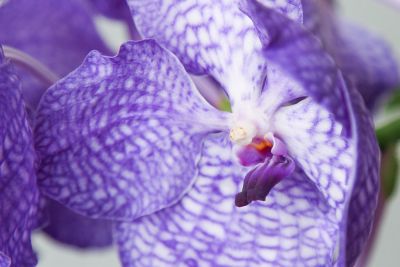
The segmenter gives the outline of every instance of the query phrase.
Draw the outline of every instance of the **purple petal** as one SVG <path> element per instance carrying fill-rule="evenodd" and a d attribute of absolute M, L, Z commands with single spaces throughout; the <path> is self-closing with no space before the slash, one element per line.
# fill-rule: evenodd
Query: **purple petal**
<path fill-rule="evenodd" d="M 335 116 L 309 99 L 297 104 L 280 109 L 276 114 L 274 123 L 277 135 L 279 135 L 286 144 L 290 154 L 300 165 L 308 176 L 313 179 L 321 190 L 329 204 L 338 209 L 338 217 L 341 218 L 343 210 L 346 204 L 347 193 L 351 190 L 350 186 L 353 181 L 349 180 L 352 174 L 357 158 L 355 150 L 355 136 L 349 136 L 348 129 L 345 128 L 341 122 L 335 119 Z M 350 115 L 351 111 L 348 106 L 342 106 L 343 111 Z"/>
<path fill-rule="evenodd" d="M 18 78 L 13 68 L 3 54 L 0 46 L 0 108 L 1 112 L 0 119 L 0 223 L 1 221 L 0 234 L 0 265 L 8 266 L 7 263 L 9 259 L 13 266 L 30 267 L 35 265 L 37 261 L 31 245 L 30 236 L 31 232 L 36 224 L 36 220 L 35 216 L 37 211 L 38 194 L 34 167 L 35 155 L 33 147 L 32 134 L 26 116 L 24 103 Z"/>
<path fill-rule="evenodd" d="M 3 254 L 0 250 L 0 267 L 10 267 L 11 263 L 11 260 L 7 255 Z"/>
<path fill-rule="evenodd" d="M 353 82 L 363 97 L 369 109 L 373 110 L 382 98 L 400 85 L 400 80 L 399 69 L 392 51 L 388 44 L 380 37 L 357 25 L 340 18 L 335 14 L 335 10 L 324 2 L 308 0 L 303 3 L 305 16 L 304 21 L 305 26 L 316 34 L 320 38 L 324 45 L 334 58 L 345 76 Z"/>
<path fill-rule="evenodd" d="M 79 213 L 99 218 L 131 219 L 153 212 L 170 205 L 179 200 L 196 176 L 196 167 L 204 136 L 210 132 L 225 127 L 224 122 L 225 117 L 212 107 L 202 98 L 182 66 L 173 55 L 159 46 L 155 41 L 149 40 L 140 42 L 129 42 L 123 45 L 117 57 L 112 58 L 103 56 L 95 51 L 89 54 L 84 63 L 75 71 L 47 91 L 39 107 L 36 128 L 36 147 L 41 159 L 39 182 L 46 194 Z"/>
<path fill-rule="evenodd" d="M 288 0 L 284 1 L 276 0 L 259 0 L 260 3 L 269 8 L 279 12 L 285 15 L 289 18 L 299 23 L 303 23 L 303 15 L 302 4 L 302 0 Z"/>
<path fill-rule="evenodd" d="M 398 86 L 400 85 L 399 69 L 394 55 L 391 49 L 386 42 L 379 37 L 356 25 L 343 22 L 339 22 L 336 31 L 336 33 L 333 38 L 331 51 L 334 55 L 337 62 L 342 71 L 355 85 L 363 97 L 365 102 L 370 110 L 373 110 L 382 98 L 386 96 Z"/>
<path fill-rule="evenodd" d="M 356 163 L 357 170 L 354 174 L 355 179 L 352 186 L 353 190 L 348 210 L 348 219 L 343 223 L 347 223 L 347 235 L 346 244 L 342 243 L 343 248 L 345 247 L 347 253 L 346 259 L 342 258 L 342 263 L 346 262 L 346 266 L 352 266 L 356 260 L 364 246 L 370 234 L 378 198 L 380 184 L 379 183 L 379 158 L 380 152 L 373 129 L 373 123 L 361 97 L 354 87 L 349 90 L 354 110 L 354 114 L 359 115 L 354 117 L 356 128 L 356 135 L 359 137 L 357 141 L 357 149 L 358 155 Z"/>
<path fill-rule="evenodd" d="M 96 13 L 106 16 L 110 18 L 118 20 L 125 23 L 125 24 L 129 29 L 131 37 L 130 39 L 135 40 L 140 40 L 141 38 L 137 31 L 132 18 L 131 13 L 126 0 L 89 0 L 90 4 Z"/>
<path fill-rule="evenodd" d="M 317 186 L 330 206 L 334 208 L 336 220 L 341 221 L 341 242 L 339 246 L 339 264 L 353 263 L 368 235 L 378 195 L 378 181 L 379 151 L 368 111 L 363 106 L 355 89 L 347 86 L 340 72 L 335 68 L 335 64 L 324 52 L 318 40 L 297 24 L 271 10 L 262 7 L 254 1 L 249 1 L 246 10 L 254 21 L 259 30 L 260 34 L 269 34 L 270 42 L 267 48 L 267 56 L 272 62 L 275 58 L 282 68 L 277 67 L 276 76 L 289 74 L 293 80 L 298 82 L 297 93 L 303 89 L 304 98 L 297 101 L 289 101 L 287 105 L 283 105 L 277 110 L 273 123 L 277 134 L 285 143 L 291 156 L 296 160 L 307 175 Z M 277 94 L 269 85 L 275 85 L 269 82 L 263 98 L 268 99 Z M 356 220 L 349 210 L 363 210 L 362 221 Z M 358 235 L 346 230 L 346 224 L 358 227 Z M 295 59 L 288 61 L 285 56 L 297 55 Z M 294 92 L 290 86 L 288 92 Z"/>
<path fill-rule="evenodd" d="M 265 59 L 269 64 L 265 89 L 270 87 L 270 94 L 274 93 L 274 97 L 278 100 L 268 100 L 275 102 L 267 105 L 274 105 L 281 104 L 297 97 L 312 97 L 315 101 L 328 108 L 333 114 L 342 99 L 341 90 L 334 90 L 336 86 L 336 75 L 338 71 L 332 58 L 325 51 L 319 40 L 295 22 L 273 10 L 268 8 L 254 1 L 244 1 L 241 7 L 244 12 L 252 19 L 256 27 L 261 40 L 263 40 Z M 290 82 L 290 84 L 282 86 L 283 82 Z M 275 83 L 279 83 L 279 88 L 275 89 Z"/>
<path fill-rule="evenodd" d="M 114 19 L 127 19 L 130 14 L 129 8 L 125 0 L 89 0 L 90 4 L 99 12 L 104 15 Z"/>
<path fill-rule="evenodd" d="M 67 74 L 79 65 L 90 50 L 96 49 L 106 53 L 110 53 L 97 33 L 93 21 L 92 14 L 84 1 L 78 0 L 65 1 L 49 0 L 19 0 L 17 1 L 8 1 L 5 5 L 0 8 L 0 43 L 17 48 L 29 54 L 41 62 L 61 77 Z M 35 77 L 23 69 L 18 69 L 18 73 L 21 78 L 24 97 L 32 106 L 36 106 L 43 92 L 48 86 L 48 84 L 43 84 Z"/>
<path fill-rule="evenodd" d="M 55 201 L 48 199 L 46 207 L 49 219 L 49 225 L 43 229 L 47 234 L 56 240 L 63 243 L 82 248 L 100 248 L 110 246 L 112 243 L 111 222 L 104 220 L 97 220 L 82 216 L 68 209 Z"/>
<path fill-rule="evenodd" d="M 246 170 L 236 164 L 232 154 L 225 144 L 226 140 L 214 139 L 206 141 L 199 167 L 201 172 L 193 187 L 180 202 L 169 208 L 130 223 L 121 223 L 117 225 L 115 233 L 119 247 L 121 260 L 124 267 L 133 266 L 212 266 L 219 267 L 233 266 L 237 267 L 254 266 L 332 266 L 338 226 L 332 221 L 333 213 L 324 202 L 315 187 L 299 172 L 285 179 L 271 190 L 266 202 L 256 202 L 244 208 L 236 208 L 232 200 L 240 187 Z"/>
<path fill-rule="evenodd" d="M 138 31 L 146 38 L 153 38 L 177 55 L 188 71 L 195 74 L 209 74 L 219 81 L 227 92 L 234 110 L 236 103 L 249 98 L 257 98 L 264 75 L 265 62 L 260 55 L 261 44 L 257 36 L 252 23 L 248 17 L 240 11 L 236 1 L 226 0 L 217 0 L 213 1 L 205 0 L 197 1 L 191 0 L 187 1 L 175 0 L 152 0 L 148 1 L 136 0 L 128 0 Z"/>

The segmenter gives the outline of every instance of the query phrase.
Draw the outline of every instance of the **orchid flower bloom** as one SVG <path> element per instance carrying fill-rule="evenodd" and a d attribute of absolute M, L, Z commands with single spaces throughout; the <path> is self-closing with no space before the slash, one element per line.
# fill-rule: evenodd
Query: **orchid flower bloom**
<path fill-rule="evenodd" d="M 128 2 L 134 14 L 136 24 L 143 36 L 156 39 L 125 43 L 116 57 L 108 57 L 92 51 L 80 67 L 48 89 L 41 100 L 37 113 L 35 128 L 35 145 L 40 161 L 38 180 L 44 194 L 83 215 L 115 221 L 115 233 L 123 266 L 352 266 L 369 233 L 379 189 L 378 182 L 379 151 L 368 111 L 356 89 L 346 81 L 335 63 L 312 33 L 282 13 L 293 8 L 269 9 L 254 1 L 245 1 L 241 11 L 235 1 L 215 1 L 133 0 Z M 233 112 L 218 111 L 202 97 L 188 74 L 209 74 L 219 82 L 229 97 Z"/>
<path fill-rule="evenodd" d="M 23 95 L 28 104 L 31 116 L 42 94 L 49 85 L 68 73 L 78 66 L 90 50 L 97 49 L 107 54 L 111 54 L 98 34 L 92 20 L 94 12 L 83 1 L 77 0 L 66 1 L 48 0 L 21 0 L 17 1 L 8 1 L 0 6 L 0 44 L 13 48 L 8 55 L 14 59 L 19 64 L 14 67 L 20 79 Z M 110 222 L 95 220 L 81 216 L 56 203 L 50 199 L 46 199 L 43 213 L 47 218 L 48 224 L 44 231 L 57 240 L 69 244 L 81 247 L 100 247 L 110 245 L 112 241 Z M 0 195 L 4 192 L 13 192 L 8 188 L 1 188 Z M 0 237 L 6 228 L 0 227 Z M 42 69 L 42 65 L 47 67 L 51 72 Z"/>
<path fill-rule="evenodd" d="M 369 110 L 374 110 L 379 105 L 383 98 L 400 85 L 400 75 L 396 60 L 391 49 L 385 41 L 373 33 L 357 25 L 342 18 L 336 14 L 336 6 L 331 1 L 323 0 L 303 0 L 302 5 L 304 13 L 303 18 L 303 25 L 320 38 L 324 46 L 333 57 L 345 76 L 352 81 L 363 97 Z"/>
<path fill-rule="evenodd" d="M 19 80 L 12 65 L 4 56 L 2 49 L 0 45 L 0 108 L 1 112 L 0 119 L 0 228 L 0 267 L 16 266 L 21 267 L 28 267 L 35 266 L 37 260 L 31 246 L 30 237 L 31 231 L 36 227 L 37 223 L 38 192 L 36 184 L 36 178 L 34 165 L 35 161 L 32 133 L 28 122 L 21 91 Z"/>

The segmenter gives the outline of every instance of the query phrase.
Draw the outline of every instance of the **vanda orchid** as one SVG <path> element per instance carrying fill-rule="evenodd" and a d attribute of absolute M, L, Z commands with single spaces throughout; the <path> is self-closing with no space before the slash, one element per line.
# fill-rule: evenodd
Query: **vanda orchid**
<path fill-rule="evenodd" d="M 399 81 L 397 67 L 386 44 L 358 29 L 366 39 L 353 38 L 334 14 L 333 1 L 217 0 L 72 0 L 59 2 L 55 0 L 11 0 L 0 6 L 0 42 L 5 48 L 5 56 L 24 67 L 16 68 L 0 53 L 0 103 L 1 107 L 0 150 L 0 267 L 31 267 L 37 263 L 28 238 L 34 228 L 46 226 L 45 231 L 59 241 L 81 247 L 96 247 L 110 245 L 110 224 L 123 267 L 216 266 L 220 267 L 265 266 L 353 266 L 366 243 L 374 216 L 379 189 L 379 151 L 368 108 L 372 110 L 385 92 L 390 91 Z M 114 58 L 96 32 L 92 19 L 97 12 L 128 22 L 130 29 L 141 34 L 144 40 L 126 42 Z M 218 109 L 221 99 L 210 99 L 205 96 L 221 88 L 230 101 L 229 112 Z M 198 86 L 204 75 L 214 82 L 214 87 Z M 28 114 L 33 130 L 31 134 L 22 95 L 29 106 Z M 53 73 L 45 84 L 36 79 Z"/>
<path fill-rule="evenodd" d="M 230 1 L 128 1 L 135 15 L 136 25 L 143 36 L 156 39 L 125 43 L 116 57 L 110 58 L 93 51 L 78 69 L 48 89 L 40 102 L 36 118 L 35 141 L 40 163 L 38 179 L 44 193 L 79 213 L 96 218 L 114 220 L 116 237 L 123 266 L 352 266 L 368 236 L 377 199 L 379 151 L 369 116 L 361 98 L 351 84 L 347 82 L 333 60 L 325 51 L 316 37 L 295 21 L 254 1 L 243 1 L 241 8 Z M 221 85 L 231 100 L 232 112 L 219 111 L 205 101 L 195 87 L 187 72 L 212 75 Z"/>

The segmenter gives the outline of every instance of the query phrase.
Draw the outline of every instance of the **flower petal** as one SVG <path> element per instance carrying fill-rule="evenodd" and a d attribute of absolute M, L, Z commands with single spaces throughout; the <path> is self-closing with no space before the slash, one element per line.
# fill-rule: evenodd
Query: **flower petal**
<path fill-rule="evenodd" d="M 99 12 L 104 15 L 114 19 L 121 19 L 119 20 L 127 19 L 130 14 L 129 9 L 125 0 L 89 0 L 89 3 Z"/>
<path fill-rule="evenodd" d="M 369 31 L 353 23 L 351 23 L 335 14 L 335 9 L 324 1 L 307 0 L 303 2 L 304 12 L 304 25 L 316 35 L 319 37 L 328 51 L 334 58 L 345 76 L 355 83 L 357 88 L 363 97 L 369 109 L 372 111 L 383 97 L 400 85 L 400 80 L 399 69 L 392 51 L 388 44 L 383 39 Z"/>
<path fill-rule="evenodd" d="M 363 97 L 365 102 L 370 110 L 373 110 L 382 98 L 386 96 L 398 86 L 400 85 L 400 80 L 399 69 L 394 55 L 390 47 L 384 40 L 362 28 L 354 24 L 348 23 L 341 21 L 338 25 L 337 32 L 332 39 L 337 42 L 331 42 L 333 46 L 331 50 L 335 57 L 335 59 L 342 71 L 355 85 Z"/>
<path fill-rule="evenodd" d="M 352 83 L 345 82 L 341 74 L 335 67 L 335 63 L 324 53 L 319 41 L 303 28 L 297 24 L 271 10 L 262 8 L 254 1 L 248 1 L 247 11 L 255 21 L 256 26 L 260 28 L 260 34 L 273 32 L 267 54 L 271 58 L 279 58 L 278 62 L 284 67 L 283 74 L 288 70 L 291 78 L 302 85 L 305 96 L 311 96 L 285 106 L 280 107 L 275 115 L 273 125 L 277 134 L 286 144 L 290 155 L 296 160 L 307 175 L 317 186 L 327 201 L 336 211 L 336 219 L 342 222 L 342 226 L 339 260 L 341 264 L 354 262 L 363 244 L 368 236 L 378 195 L 378 181 L 379 151 L 369 113 L 365 108 L 355 88 L 346 86 Z M 297 55 L 297 59 L 290 62 L 284 59 L 283 55 Z M 351 214 L 352 210 L 362 213 L 362 222 Z M 266 100 L 273 88 L 268 88 L 265 93 Z M 345 231 L 347 223 L 350 227 Z M 358 231 L 353 229 L 354 224 Z M 369 207 L 366 212 L 364 207 Z M 357 234 L 351 233 L 355 230 Z"/>
<path fill-rule="evenodd" d="M 288 0 L 284 1 L 276 0 L 259 0 L 260 3 L 269 8 L 279 12 L 285 15 L 289 18 L 299 23 L 303 23 L 303 15 L 302 4 L 302 0 Z"/>
<path fill-rule="evenodd" d="M 217 267 L 228 266 L 234 267 L 249 266 L 299 266 L 331 266 L 337 234 L 337 225 L 329 219 L 333 216 L 329 209 L 311 183 L 299 172 L 285 179 L 271 190 L 266 202 L 256 202 L 244 208 L 235 208 L 234 203 L 234 196 L 240 189 L 246 170 L 236 164 L 232 154 L 226 144 L 226 140 L 217 138 L 206 141 L 200 163 L 200 174 L 194 186 L 180 202 L 169 208 L 130 223 L 119 223 L 116 228 L 116 236 L 119 247 L 121 260 L 124 267 L 133 266 L 213 266 Z"/>
<path fill-rule="evenodd" d="M 341 101 L 342 96 L 340 90 L 333 90 L 336 85 L 336 75 L 338 71 L 332 58 L 327 54 L 320 41 L 297 23 L 280 14 L 272 9 L 267 8 L 261 4 L 252 0 L 242 1 L 241 9 L 253 20 L 264 46 L 264 61 L 268 62 L 268 66 L 269 70 L 267 74 L 266 88 L 270 88 L 275 91 L 275 95 L 283 94 L 279 98 L 288 101 L 292 98 L 305 96 L 312 97 L 316 102 L 320 103 L 331 111 L 335 111 L 337 107 L 337 103 Z M 272 72 L 277 72 L 279 76 L 277 83 L 280 79 L 298 82 L 298 84 L 287 86 L 281 86 L 278 93 L 274 87 L 276 85 L 269 81 L 271 75 L 277 75 Z"/>
<path fill-rule="evenodd" d="M 237 1 L 225 0 L 202 0 L 198 1 L 190 0 L 183 1 L 179 0 L 152 0 L 148 1 L 136 0 L 129 0 L 128 3 L 131 9 L 137 28 L 145 38 L 153 38 L 177 55 L 188 71 L 195 74 L 207 74 L 211 75 L 220 82 L 229 95 L 234 110 L 236 103 L 249 98 L 257 98 L 264 75 L 265 62 L 260 55 L 261 44 L 250 19 L 239 10 Z"/>
<path fill-rule="evenodd" d="M 342 242 L 342 249 L 346 249 L 346 258 L 342 257 L 340 260 L 348 266 L 352 266 L 356 260 L 364 246 L 370 234 L 377 204 L 380 184 L 379 183 L 379 170 L 380 150 L 376 140 L 375 132 L 373 130 L 373 123 L 366 108 L 363 100 L 354 87 L 349 89 L 349 93 L 353 105 L 353 109 L 356 132 L 356 136 L 358 136 L 357 145 L 357 153 L 356 170 L 352 177 L 354 181 L 351 199 L 348 207 L 347 220 L 343 222 L 347 224 L 347 233 L 346 243 Z"/>
<path fill-rule="evenodd" d="M 35 131 L 36 137 L 36 147 L 41 159 L 39 174 L 39 182 L 46 194 L 79 213 L 95 217 L 121 219 L 132 219 L 158 210 L 176 202 L 190 185 L 195 177 L 197 160 L 204 136 L 219 128 L 224 129 L 224 114 L 216 110 L 202 98 L 182 66 L 173 55 L 159 46 L 155 41 L 148 40 L 140 42 L 129 42 L 123 45 L 118 55 L 113 58 L 105 57 L 96 51 L 90 53 L 81 67 L 49 89 L 40 103 Z"/>
<path fill-rule="evenodd" d="M 48 199 L 46 207 L 49 218 L 49 224 L 42 230 L 47 234 L 59 242 L 81 248 L 101 248 L 110 246 L 112 243 L 111 222 L 106 220 L 97 220 L 82 216 L 68 209 L 62 205 L 54 201 Z"/>
<path fill-rule="evenodd" d="M 30 237 L 31 232 L 36 225 L 36 218 L 38 195 L 34 165 L 35 155 L 33 147 L 32 134 L 28 123 L 18 78 L 13 67 L 4 57 L 2 49 L 0 46 L 0 108 L 1 112 L 0 119 L 0 220 L 1 224 L 0 231 L 0 255 L 0 265 L 7 265 L 8 259 L 14 266 L 29 267 L 34 266 L 37 262 L 36 257 L 32 249 Z"/>
<path fill-rule="evenodd" d="M 55 73 L 61 77 L 67 74 L 79 65 L 90 50 L 96 49 L 104 53 L 111 54 L 96 31 L 93 21 L 92 14 L 84 1 L 78 0 L 65 1 L 43 0 L 19 0 L 17 1 L 8 1 L 5 5 L 0 8 L 0 43 L 14 47 L 21 50 L 35 58 L 41 62 Z M 43 83 L 24 69 L 18 67 L 17 72 L 21 78 L 24 97 L 31 105 L 35 107 L 44 91 L 49 85 Z"/>
<path fill-rule="evenodd" d="M 0 267 L 10 267 L 11 263 L 11 260 L 7 255 L 3 254 L 0 250 Z"/>

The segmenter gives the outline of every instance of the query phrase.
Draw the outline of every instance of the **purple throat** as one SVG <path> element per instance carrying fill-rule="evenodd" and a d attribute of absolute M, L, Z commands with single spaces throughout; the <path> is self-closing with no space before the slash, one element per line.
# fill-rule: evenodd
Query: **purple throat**
<path fill-rule="evenodd" d="M 285 146 L 281 141 L 275 138 L 274 143 L 268 140 L 260 137 L 255 137 L 250 144 L 246 145 L 237 152 L 237 154 L 240 164 L 247 167 L 255 166 L 246 174 L 243 186 L 242 191 L 235 195 L 235 205 L 238 207 L 243 207 L 248 205 L 252 202 L 258 200 L 265 201 L 271 189 L 286 177 L 290 175 L 295 170 L 295 165 L 292 159 L 287 154 Z"/>

